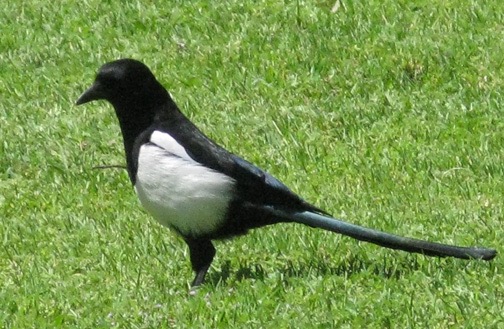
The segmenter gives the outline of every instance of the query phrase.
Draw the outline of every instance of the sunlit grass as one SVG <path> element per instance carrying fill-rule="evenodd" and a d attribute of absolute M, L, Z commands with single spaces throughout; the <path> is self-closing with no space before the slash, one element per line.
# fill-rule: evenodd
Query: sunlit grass
<path fill-rule="evenodd" d="M 95 72 L 102 63 L 127 56 L 144 61 L 171 93 L 183 111 L 210 136 L 229 149 L 268 170 L 308 200 L 339 217 L 363 225 L 401 234 L 440 242 L 501 248 L 504 180 L 503 66 L 504 14 L 500 1 L 477 2 L 465 0 L 424 2 L 370 1 L 364 3 L 342 1 L 337 13 L 330 13 L 334 3 L 321 1 L 195 2 L 8 2 L 0 14 L 3 26 L 0 36 L 0 238 L 0 322 L 6 328 L 157 328 L 161 327 L 368 328 L 498 328 L 504 326 L 504 271 L 500 254 L 492 263 L 430 258 L 389 250 L 296 225 L 270 226 L 229 242 L 217 243 L 218 254 L 204 286 L 195 297 L 188 297 L 188 285 L 192 277 L 185 243 L 142 212 L 125 172 L 119 169 L 92 169 L 99 164 L 124 164 L 121 136 L 112 108 L 104 102 L 77 108 L 72 104 L 92 82 Z"/>

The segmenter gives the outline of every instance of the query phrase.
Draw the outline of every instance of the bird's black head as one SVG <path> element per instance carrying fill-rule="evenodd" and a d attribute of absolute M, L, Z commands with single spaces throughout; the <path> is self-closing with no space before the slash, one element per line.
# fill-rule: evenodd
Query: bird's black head
<path fill-rule="evenodd" d="M 121 59 L 104 64 L 100 69 L 92 86 L 81 95 L 75 104 L 80 105 L 95 100 L 103 99 L 109 101 L 119 113 L 125 110 L 139 109 L 159 105 L 166 101 L 170 97 L 164 88 L 156 79 L 147 66 L 141 62 L 131 59 Z"/>

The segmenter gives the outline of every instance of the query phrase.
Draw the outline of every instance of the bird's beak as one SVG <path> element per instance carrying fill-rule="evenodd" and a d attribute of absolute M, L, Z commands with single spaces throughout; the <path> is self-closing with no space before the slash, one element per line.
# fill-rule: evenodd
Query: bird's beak
<path fill-rule="evenodd" d="M 103 99 L 104 95 L 99 84 L 96 82 L 80 96 L 76 102 L 76 105 L 79 105 L 87 103 L 94 100 Z"/>

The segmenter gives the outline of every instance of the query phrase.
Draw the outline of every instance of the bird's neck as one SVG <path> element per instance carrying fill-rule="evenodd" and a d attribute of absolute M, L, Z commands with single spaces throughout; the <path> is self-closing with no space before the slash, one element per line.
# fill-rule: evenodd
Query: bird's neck
<path fill-rule="evenodd" d="M 130 177 L 133 183 L 136 169 L 135 150 L 136 143 L 140 143 L 137 147 L 149 140 L 150 136 L 146 135 L 142 136 L 146 132 L 152 127 L 161 121 L 171 121 L 175 126 L 183 115 L 172 100 L 169 99 L 161 105 L 158 104 L 150 106 L 143 105 L 141 108 L 131 108 L 136 105 L 131 105 L 125 110 L 119 107 L 115 107 L 122 134 L 128 170 Z M 138 115 L 140 113 L 143 115 Z"/>
<path fill-rule="evenodd" d="M 124 145 L 127 157 L 130 153 L 131 154 L 135 141 L 141 134 L 144 131 L 150 126 L 152 125 L 154 116 L 148 108 L 142 110 L 144 115 L 136 117 L 132 115 L 127 115 L 128 113 L 117 114 L 123 138 Z M 134 113 L 129 108 L 130 113 Z"/>

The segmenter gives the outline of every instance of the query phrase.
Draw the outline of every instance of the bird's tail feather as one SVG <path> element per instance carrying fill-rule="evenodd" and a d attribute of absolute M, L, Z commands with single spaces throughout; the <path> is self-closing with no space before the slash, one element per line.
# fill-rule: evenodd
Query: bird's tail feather
<path fill-rule="evenodd" d="M 352 224 L 336 219 L 307 211 L 303 212 L 289 212 L 267 207 L 268 212 L 287 221 L 301 223 L 310 226 L 320 228 L 352 237 L 358 240 L 369 242 L 388 248 L 395 249 L 432 256 L 447 257 L 452 257 L 464 259 L 477 259 L 490 260 L 494 258 L 497 254 L 496 250 L 492 249 L 476 247 L 461 247 L 432 242 L 411 238 L 403 237 L 371 229 Z"/>

